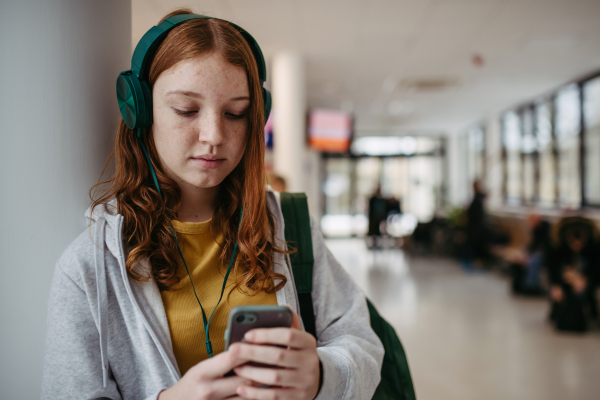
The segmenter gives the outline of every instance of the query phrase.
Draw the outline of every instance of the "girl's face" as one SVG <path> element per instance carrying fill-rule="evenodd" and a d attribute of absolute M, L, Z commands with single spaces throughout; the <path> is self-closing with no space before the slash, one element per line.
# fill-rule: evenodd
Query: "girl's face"
<path fill-rule="evenodd" d="M 165 174 L 178 183 L 182 191 L 188 190 L 212 188 L 218 186 L 239 163 L 244 153 L 248 126 L 248 115 L 250 103 L 248 83 L 245 70 L 229 63 L 216 52 L 180 62 L 159 75 L 153 87 L 153 112 L 154 122 L 152 128 L 155 143 Z"/>

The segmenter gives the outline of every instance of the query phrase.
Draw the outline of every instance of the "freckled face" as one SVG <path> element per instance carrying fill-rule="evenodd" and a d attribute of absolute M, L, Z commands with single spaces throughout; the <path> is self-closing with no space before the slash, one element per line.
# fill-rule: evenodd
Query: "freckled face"
<path fill-rule="evenodd" d="M 177 182 L 182 190 L 210 188 L 217 186 L 230 174 L 240 161 L 244 153 L 248 126 L 248 113 L 250 104 L 248 83 L 245 70 L 230 64 L 216 52 L 180 62 L 159 75 L 153 87 L 153 114 L 154 122 L 152 128 L 155 143 L 165 174 Z"/>

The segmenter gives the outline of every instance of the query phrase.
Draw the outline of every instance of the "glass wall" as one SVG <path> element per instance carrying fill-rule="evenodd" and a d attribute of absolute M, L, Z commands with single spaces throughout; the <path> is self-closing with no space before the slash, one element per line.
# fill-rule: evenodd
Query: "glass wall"
<path fill-rule="evenodd" d="M 352 214 L 362 214 L 367 215 L 368 211 L 369 198 L 374 194 L 375 190 L 379 187 L 381 188 L 382 192 L 387 189 L 386 185 L 381 185 L 382 167 L 382 159 L 373 157 L 356 159 L 354 162 L 356 166 L 356 195 L 352 197 L 354 205 Z"/>
<path fill-rule="evenodd" d="M 324 229 L 325 234 L 344 236 L 350 234 L 362 235 L 366 233 L 366 219 L 369 201 L 379 186 L 381 195 L 388 200 L 399 200 L 402 212 L 411 214 L 420 221 L 427 222 L 433 218 L 436 211 L 444 205 L 443 192 L 443 168 L 445 164 L 443 146 L 444 141 L 438 138 L 417 137 L 413 155 L 371 156 L 353 156 L 345 157 L 325 156 L 325 179 L 323 185 L 323 192 L 325 199 L 324 219 L 330 225 L 336 225 L 336 230 Z M 348 228 L 341 228 L 346 223 Z"/>
<path fill-rule="evenodd" d="M 505 113 L 501 118 L 503 155 L 503 189 L 505 205 L 533 205 L 543 207 L 557 207 L 567 209 L 576 209 L 585 206 L 600 207 L 600 74 L 590 78 L 567 85 L 548 96 Z"/>
<path fill-rule="evenodd" d="M 504 166 L 505 176 L 505 196 L 508 205 L 517 205 L 521 204 L 522 181 L 521 144 L 522 140 L 520 119 L 516 112 L 510 112 L 504 115 L 502 126 L 503 126 L 503 131 Z"/>
<path fill-rule="evenodd" d="M 583 86 L 583 97 L 584 101 L 583 108 L 584 113 L 585 141 L 585 186 L 586 204 L 600 206 L 600 77 L 587 81 Z"/>
<path fill-rule="evenodd" d="M 469 130 L 468 135 L 469 161 L 468 159 L 469 181 L 470 182 L 477 180 L 482 180 L 485 178 L 486 168 L 485 139 L 485 131 L 481 125 L 475 125 Z"/>
<path fill-rule="evenodd" d="M 580 150 L 580 120 L 581 116 L 579 87 L 575 84 L 572 84 L 559 91 L 556 96 L 555 101 L 555 125 L 558 162 L 557 176 L 558 190 L 558 202 L 559 206 L 570 208 L 576 208 L 580 206 L 581 202 Z"/>
<path fill-rule="evenodd" d="M 342 214 L 350 214 L 351 210 L 350 193 L 351 195 L 351 175 L 352 163 L 350 158 L 334 158 L 327 161 L 326 166 L 326 177 L 323 186 L 323 191 L 325 195 L 325 202 L 326 208 L 329 214 L 337 215 Z"/>
<path fill-rule="evenodd" d="M 532 108 L 526 107 L 520 114 L 522 137 L 521 147 L 523 175 L 522 176 L 523 180 L 522 203 L 528 205 L 537 203 L 537 196 L 538 192 L 537 185 L 537 146 L 537 140 L 535 134 L 533 112 Z"/>
<path fill-rule="evenodd" d="M 539 189 L 538 196 L 539 201 L 538 205 L 542 207 L 554 207 L 556 200 L 556 194 L 555 179 L 556 175 L 555 166 L 554 143 L 553 137 L 551 103 L 547 101 L 542 101 L 535 104 L 534 108 L 535 118 L 534 116 L 539 165 L 539 181 L 538 185 Z"/>

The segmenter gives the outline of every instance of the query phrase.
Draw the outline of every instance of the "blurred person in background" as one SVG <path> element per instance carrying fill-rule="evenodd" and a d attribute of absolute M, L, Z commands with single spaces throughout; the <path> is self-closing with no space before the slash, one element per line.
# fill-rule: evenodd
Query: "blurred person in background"
<path fill-rule="evenodd" d="M 381 194 L 381 187 L 379 184 L 369 200 L 368 221 L 368 247 L 373 248 L 378 248 L 380 244 L 380 239 L 382 234 L 381 229 L 381 225 L 386 220 L 388 213 L 388 202 Z"/>
<path fill-rule="evenodd" d="M 268 174 L 267 172 L 267 181 L 268 183 L 274 191 L 279 192 L 286 192 L 287 188 L 286 180 L 282 176 L 277 174 L 273 172 L 269 172 Z"/>
<path fill-rule="evenodd" d="M 396 214 L 400 214 L 402 213 L 401 208 L 401 204 L 400 200 L 393 196 L 392 196 L 387 199 L 386 217 L 388 218 Z"/>
<path fill-rule="evenodd" d="M 594 222 L 586 218 L 575 216 L 565 217 L 558 222 L 552 231 L 553 249 L 548 261 L 548 268 L 551 285 L 550 293 L 551 305 L 550 318 L 558 330 L 577 331 L 583 332 L 587 330 L 589 320 L 598 316 L 596 292 L 600 270 L 599 245 L 599 237 L 598 230 Z"/>
<path fill-rule="evenodd" d="M 545 294 L 541 281 L 541 273 L 546 263 L 551 246 L 550 237 L 551 224 L 545 220 L 537 213 L 533 213 L 528 216 L 528 223 L 531 233 L 531 239 L 526 249 L 518 255 L 511 265 L 512 283 L 512 289 L 515 294 L 530 295 L 536 296 Z"/>
<path fill-rule="evenodd" d="M 489 230 L 486 221 L 484 202 L 486 195 L 479 180 L 473 181 L 473 198 L 469 206 L 466 211 L 466 240 L 465 269 L 472 270 L 474 264 L 480 266 L 489 260 L 490 256 Z"/>

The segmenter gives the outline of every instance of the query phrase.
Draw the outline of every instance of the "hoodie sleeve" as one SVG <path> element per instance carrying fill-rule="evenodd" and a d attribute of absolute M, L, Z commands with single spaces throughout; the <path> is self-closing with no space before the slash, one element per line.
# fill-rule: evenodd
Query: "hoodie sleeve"
<path fill-rule="evenodd" d="M 45 354 L 43 369 L 42 392 L 41 399 L 105 399 L 118 400 L 122 398 L 110 371 L 107 386 L 103 388 L 103 379 L 98 331 L 96 323 L 91 312 L 88 296 L 63 270 L 59 262 L 56 267 L 50 291 L 48 310 Z"/>
<path fill-rule="evenodd" d="M 335 399 L 351 400 L 371 399 L 380 381 L 380 374 L 384 352 L 381 342 L 370 326 L 370 319 L 365 296 L 349 275 L 339 264 L 325 245 L 324 240 L 315 220 L 311 217 L 311 229 L 315 262 L 313 270 L 313 288 L 312 297 L 315 315 L 316 330 L 318 339 L 317 350 L 323 369 L 323 377 L 322 386 L 316 400 Z"/>

